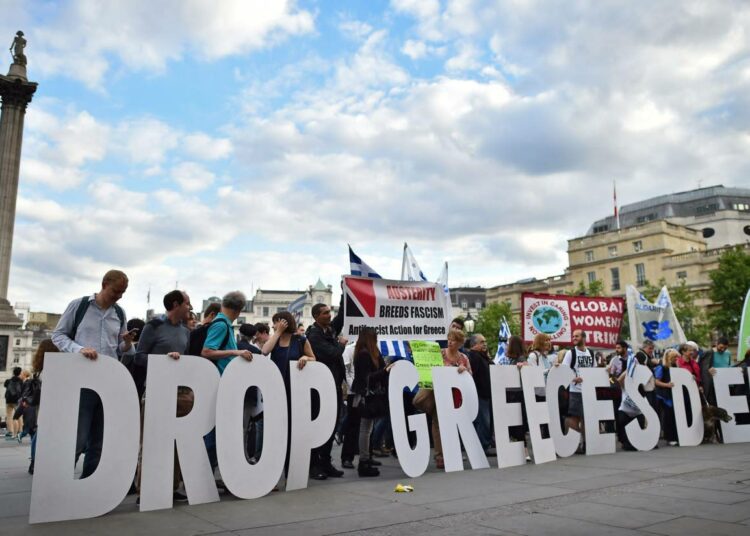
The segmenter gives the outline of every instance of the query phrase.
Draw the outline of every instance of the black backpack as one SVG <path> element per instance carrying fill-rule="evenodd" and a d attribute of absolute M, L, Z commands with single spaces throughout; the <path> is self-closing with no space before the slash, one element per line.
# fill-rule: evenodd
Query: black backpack
<path fill-rule="evenodd" d="M 23 382 L 17 377 L 12 377 L 8 382 L 6 389 L 5 395 L 6 403 L 11 404 L 16 404 L 19 400 L 22 394 L 23 386 Z"/>
<path fill-rule="evenodd" d="M 202 351 L 206 340 L 209 328 L 216 320 L 212 323 L 202 325 L 192 331 L 189 336 L 187 355 L 201 356 Z M 225 349 L 229 341 L 229 337 L 233 330 L 230 324 L 222 318 L 221 320 L 227 327 L 227 333 L 221 345 L 220 349 Z"/>
<path fill-rule="evenodd" d="M 89 296 L 84 296 L 81 300 L 76 310 L 74 321 L 71 331 L 68 335 L 71 340 L 75 340 L 77 330 L 83 319 L 89 306 L 90 302 Z M 120 332 L 123 331 L 125 324 L 125 315 L 123 309 L 115 303 L 114 305 L 115 311 L 120 321 Z"/>

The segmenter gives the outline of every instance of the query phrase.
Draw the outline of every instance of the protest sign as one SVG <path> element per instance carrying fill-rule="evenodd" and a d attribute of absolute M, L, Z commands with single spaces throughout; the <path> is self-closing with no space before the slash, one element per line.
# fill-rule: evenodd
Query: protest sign
<path fill-rule="evenodd" d="M 356 339 L 361 329 L 367 327 L 374 328 L 380 340 L 446 340 L 450 325 L 450 303 L 443 289 L 439 284 L 427 282 L 389 280 L 351 276 L 343 276 L 344 310 L 344 325 L 342 334 L 350 340 Z"/>
<path fill-rule="evenodd" d="M 203 358 L 183 355 L 178 361 L 163 355 L 150 355 L 144 425 L 141 431 L 137 393 L 127 369 L 115 359 L 101 357 L 93 362 L 80 354 L 47 353 L 45 359 L 45 384 L 39 412 L 39 437 L 29 519 L 33 523 L 78 519 L 105 514 L 119 505 L 133 481 L 138 454 L 139 437 L 144 436 L 140 511 L 171 507 L 175 445 L 190 505 L 219 500 L 203 436 L 216 425 L 218 467 L 231 494 L 243 498 L 255 498 L 267 493 L 284 471 L 287 447 L 290 455 L 286 490 L 306 488 L 311 450 L 329 439 L 336 423 L 339 390 L 328 367 L 312 361 L 301 370 L 291 362 L 288 401 L 279 368 L 259 355 L 250 362 L 236 358 L 219 378 L 215 365 Z M 581 435 L 573 430 L 563 435 L 557 390 L 569 384 L 575 373 L 568 367 L 553 367 L 547 376 L 546 400 L 537 400 L 535 388 L 541 386 L 544 377 L 539 367 L 525 367 L 521 373 L 513 366 L 491 366 L 491 378 L 498 460 L 487 460 L 472 423 L 477 415 L 479 401 L 472 376 L 453 367 L 438 366 L 433 369 L 435 406 L 439 421 L 446 472 L 463 470 L 462 443 L 472 469 L 486 468 L 493 462 L 499 468 L 525 463 L 521 443 L 510 444 L 508 427 L 522 423 L 522 407 L 530 417 L 530 429 L 548 425 L 550 438 L 542 440 L 541 430 L 532 432 L 534 462 L 539 463 L 574 454 Z M 403 471 L 414 478 L 422 474 L 429 464 L 430 448 L 426 414 L 405 415 L 403 389 L 413 387 L 419 378 L 416 366 L 402 359 L 391 369 L 389 385 L 390 420 Z M 99 465 L 87 479 L 74 478 L 77 408 L 82 389 L 91 389 L 102 401 L 104 417 L 104 441 Z M 704 437 L 698 386 L 686 369 L 672 368 L 671 382 L 680 447 L 699 444 Z M 599 433 L 599 422 L 613 420 L 611 401 L 597 400 L 596 388 L 607 380 L 604 369 L 590 368 L 582 370 L 587 455 L 615 451 L 614 435 Z M 266 415 L 264 441 L 269 440 L 269 449 L 255 466 L 248 463 L 244 453 L 242 419 L 245 393 L 253 385 L 265 393 Z M 649 368 L 637 366 L 635 376 L 626 378 L 625 388 L 647 418 L 648 428 L 639 431 L 637 423 L 625 429 L 636 448 L 649 450 L 658 438 L 659 420 L 636 390 L 652 378 Z M 717 369 L 714 379 L 719 402 L 735 418 L 748 410 L 744 396 L 732 396 L 730 386 L 745 383 L 740 369 Z M 189 386 L 196 396 L 191 413 L 176 417 L 177 386 Z M 750 424 L 720 423 L 727 442 L 750 441 Z M 526 396 L 524 402 L 507 403 L 504 390 L 521 386 Z M 321 403 L 317 417 L 310 410 L 314 390 Z M 686 387 L 690 396 L 690 427 L 682 392 Z M 452 392 L 459 389 L 462 402 L 457 408 Z"/>
<path fill-rule="evenodd" d="M 438 367 L 443 365 L 441 349 L 437 343 L 428 341 L 412 341 L 410 344 L 414 363 L 419 375 L 419 387 L 424 388 L 432 388 L 432 367 Z"/>
<path fill-rule="evenodd" d="M 522 328 L 524 341 L 530 344 L 538 333 L 549 335 L 553 344 L 572 344 L 572 333 L 579 328 L 587 332 L 587 345 L 598 348 L 613 348 L 618 340 L 624 312 L 624 300 L 620 298 L 610 298 L 522 293 Z"/>

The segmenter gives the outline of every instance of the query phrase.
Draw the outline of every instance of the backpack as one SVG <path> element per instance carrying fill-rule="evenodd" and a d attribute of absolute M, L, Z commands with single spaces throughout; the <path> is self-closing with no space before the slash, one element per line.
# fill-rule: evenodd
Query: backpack
<path fill-rule="evenodd" d="M 36 376 L 28 379 L 24 388 L 24 397 L 27 401 L 30 406 L 39 406 L 40 402 L 41 388 L 41 380 Z"/>
<path fill-rule="evenodd" d="M 16 404 L 19 400 L 21 396 L 22 392 L 22 384 L 21 380 L 17 377 L 12 377 L 8 382 L 6 389 L 5 395 L 6 403 L 12 404 Z"/>
<path fill-rule="evenodd" d="M 71 340 L 75 340 L 77 330 L 85 315 L 90 303 L 89 296 L 84 296 L 81 300 L 76 310 L 74 321 L 71 331 L 68 335 Z M 120 332 L 122 332 L 125 326 L 125 315 L 123 309 L 115 303 L 114 305 L 115 311 L 120 321 Z"/>
<path fill-rule="evenodd" d="M 189 336 L 187 355 L 201 356 L 202 351 L 206 340 L 209 328 L 216 320 L 208 324 L 203 324 L 191 332 Z M 230 334 L 232 330 L 231 325 L 223 319 L 220 320 L 228 326 L 227 333 L 219 349 L 225 349 L 228 343 Z"/>

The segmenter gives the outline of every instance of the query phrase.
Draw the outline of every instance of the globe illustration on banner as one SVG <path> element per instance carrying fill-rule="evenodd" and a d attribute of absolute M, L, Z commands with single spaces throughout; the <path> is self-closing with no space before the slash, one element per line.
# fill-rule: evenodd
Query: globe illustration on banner
<path fill-rule="evenodd" d="M 540 332 L 546 334 L 554 334 L 562 328 L 563 321 L 561 313 L 555 308 L 547 306 L 541 306 L 535 310 L 532 317 L 533 326 Z"/>

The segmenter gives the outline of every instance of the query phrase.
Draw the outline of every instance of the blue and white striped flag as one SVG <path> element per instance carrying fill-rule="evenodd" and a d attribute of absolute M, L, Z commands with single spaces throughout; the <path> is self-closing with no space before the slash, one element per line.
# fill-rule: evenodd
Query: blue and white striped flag
<path fill-rule="evenodd" d="M 402 359 L 410 359 L 405 345 L 405 341 L 379 341 L 380 349 L 382 355 L 394 358 L 393 360 Z"/>
<path fill-rule="evenodd" d="M 408 245 L 405 243 L 404 245 L 401 280 L 410 281 L 428 281 L 427 277 L 424 275 Z"/>
<path fill-rule="evenodd" d="M 307 296 L 304 292 L 303 294 L 292 302 L 287 306 L 287 311 L 291 313 L 295 317 L 295 322 L 299 323 L 302 317 L 303 311 Z"/>
<path fill-rule="evenodd" d="M 350 271 L 351 275 L 374 278 L 383 278 L 375 271 L 358 256 L 352 250 L 351 245 L 349 247 Z"/>
<path fill-rule="evenodd" d="M 507 342 L 511 335 L 511 332 L 509 326 L 505 317 L 502 317 L 498 335 L 498 346 L 494 361 L 495 364 L 499 364 L 500 360 L 505 354 Z"/>
<path fill-rule="evenodd" d="M 627 359 L 626 366 L 627 375 L 632 378 L 635 372 L 636 366 L 638 362 L 633 353 L 629 350 Z"/>

